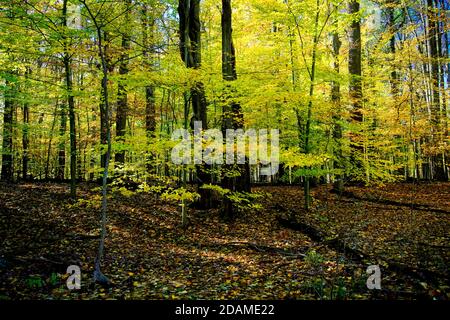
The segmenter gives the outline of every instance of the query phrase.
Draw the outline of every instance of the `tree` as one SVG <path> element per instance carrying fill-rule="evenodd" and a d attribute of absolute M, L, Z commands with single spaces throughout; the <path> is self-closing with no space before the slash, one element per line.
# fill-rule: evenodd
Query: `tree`
<path fill-rule="evenodd" d="M 180 0 L 178 5 L 179 21 L 180 45 L 180 51 L 181 57 L 187 68 L 197 70 L 201 69 L 202 59 L 200 8 L 200 0 Z M 189 102 L 185 102 L 187 105 L 192 104 L 193 116 L 190 122 L 192 131 L 194 129 L 194 122 L 200 122 L 202 126 L 202 130 L 208 130 L 207 111 L 207 103 L 205 95 L 204 84 L 200 81 L 196 81 L 190 92 Z M 210 175 L 207 171 L 207 167 L 205 163 L 199 164 L 196 168 L 198 190 L 200 197 L 196 207 L 207 209 L 211 207 L 211 193 L 206 189 L 202 188 L 204 184 L 209 184 L 211 181 Z M 189 113 L 189 107 L 186 112 Z"/>
<path fill-rule="evenodd" d="M 297 16 L 290 6 L 288 1 L 286 2 L 289 12 L 293 18 L 299 39 L 301 52 L 304 59 L 305 67 L 308 74 L 309 85 L 309 89 L 307 101 L 306 120 L 304 121 L 299 108 L 295 108 L 300 139 L 302 149 L 305 155 L 309 155 L 312 151 L 311 140 L 311 127 L 313 119 L 313 101 L 315 93 L 316 84 L 317 60 L 320 39 L 324 30 L 328 23 L 330 17 L 336 9 L 335 7 L 325 15 L 325 19 L 321 27 L 319 24 L 320 22 L 320 11 L 321 13 L 320 1 L 316 1 L 313 25 L 311 56 L 310 66 L 306 60 L 305 43 Z M 309 172 L 304 178 L 305 209 L 309 211 L 311 202 L 310 191 L 310 179 Z M 334 102 L 338 102 L 339 91 L 333 93 L 338 96 L 332 98 Z M 337 49 L 339 51 L 340 44 L 336 42 Z M 336 86 L 332 89 L 336 91 Z M 339 65 L 337 65 L 338 70 L 339 72 Z"/>
<path fill-rule="evenodd" d="M 361 41 L 360 8 L 360 4 L 359 0 L 350 0 L 348 6 L 348 12 L 352 19 L 349 32 L 349 63 L 348 65 L 350 77 L 349 95 L 352 106 L 352 119 L 355 126 L 363 122 L 362 101 L 363 96 L 362 89 L 362 48 Z M 361 155 L 365 152 L 360 142 L 359 133 L 353 133 L 352 148 L 353 146 L 351 160 L 354 166 L 354 171 L 359 171 L 362 167 Z M 360 180 L 360 177 L 354 176 L 352 180 Z"/>
<path fill-rule="evenodd" d="M 101 237 L 97 257 L 95 262 L 94 281 L 104 285 L 110 285 L 110 280 L 101 272 L 101 262 L 103 258 L 106 234 L 107 212 L 107 190 L 108 184 L 109 166 L 111 158 L 112 149 L 111 136 L 110 113 L 108 82 L 110 69 L 109 68 L 107 53 L 103 44 L 104 37 L 106 33 L 104 29 L 108 23 L 98 20 L 98 15 L 95 15 L 91 9 L 91 6 L 84 0 L 80 0 L 86 9 L 90 18 L 95 28 L 97 39 L 97 43 L 98 57 L 100 61 L 102 74 L 101 87 L 101 110 L 103 115 L 102 120 L 104 128 L 102 130 L 102 134 L 106 136 L 107 149 L 105 155 L 102 180 L 102 208 L 101 231 Z M 128 7 L 122 14 L 127 12 L 132 8 Z"/>
<path fill-rule="evenodd" d="M 147 69 L 151 71 L 154 66 L 154 58 L 149 47 L 153 43 L 155 30 L 155 20 L 152 13 L 149 13 L 147 4 L 142 4 L 142 28 L 143 32 L 142 36 L 143 40 L 143 50 L 144 64 Z M 156 120 L 156 108 L 155 85 L 147 85 L 145 88 L 145 121 L 146 135 L 149 144 L 155 137 L 157 121 Z M 154 173 L 151 163 L 153 159 L 151 152 L 148 152 L 149 155 L 146 160 L 147 162 L 147 171 Z"/>
<path fill-rule="evenodd" d="M 342 123 L 341 87 L 339 80 L 332 80 L 331 96 L 331 100 L 333 104 L 334 113 L 333 114 L 333 135 L 335 146 L 333 151 L 335 158 L 335 168 L 341 171 L 336 174 L 335 182 L 333 188 L 337 193 L 341 194 L 344 188 L 344 174 L 342 171 L 345 170 L 344 159 L 342 147 L 343 130 Z M 339 36 L 338 25 L 338 20 L 335 16 L 333 20 L 333 30 L 331 35 L 332 39 L 333 65 L 335 76 L 338 77 L 340 73 L 340 52 L 342 44 Z M 333 6 L 333 10 L 337 13 L 337 8 Z"/>
<path fill-rule="evenodd" d="M 13 100 L 15 93 L 15 85 L 12 79 L 10 74 L 6 74 L 5 84 L 8 89 L 5 93 L 4 105 L 3 122 L 3 131 L 2 138 L 3 136 L 2 149 L 2 161 L 1 180 L 9 182 L 13 181 L 13 117 L 14 107 Z"/>
<path fill-rule="evenodd" d="M 116 122 L 116 140 L 122 143 L 126 134 L 128 102 L 126 83 L 125 85 L 125 77 L 129 71 L 128 65 L 129 61 L 130 39 L 130 34 L 129 30 L 124 29 L 122 35 L 122 53 L 120 58 L 119 73 L 121 77 L 118 85 Z M 124 165 L 125 161 L 125 151 L 116 152 L 115 161 L 117 165 Z M 129 26 L 130 22 L 130 16 L 129 9 L 131 5 L 131 0 L 126 0 L 126 11 L 125 26 Z"/>
<path fill-rule="evenodd" d="M 76 138 L 75 115 L 75 103 L 73 91 L 73 77 L 71 65 L 72 61 L 69 49 L 68 36 L 63 32 L 63 40 L 62 38 L 64 55 L 63 60 L 65 72 L 65 81 L 67 98 L 67 102 L 69 110 L 70 144 L 70 174 L 71 180 L 70 187 L 71 191 L 70 191 L 72 199 L 76 199 L 76 191 L 77 169 L 77 145 Z M 69 28 L 68 19 L 68 0 L 63 0 L 63 25 L 66 30 Z"/>
<path fill-rule="evenodd" d="M 29 118 L 30 114 L 29 105 L 29 101 L 30 100 L 26 99 L 23 104 L 23 118 L 22 141 L 22 146 L 23 150 L 22 155 L 22 177 L 25 181 L 28 176 L 29 151 L 29 126 L 30 120 Z M 25 82 L 26 86 L 29 86 L 28 78 L 31 73 L 31 69 L 28 65 L 25 72 Z"/>
<path fill-rule="evenodd" d="M 436 11 L 433 0 L 427 0 L 427 7 L 428 29 L 427 31 L 429 39 L 429 51 L 431 62 L 431 83 L 432 87 L 431 114 L 432 133 L 431 144 L 438 150 L 433 153 L 432 159 L 433 171 L 432 176 L 439 181 L 447 181 L 447 176 L 445 172 L 443 155 L 439 150 L 439 145 L 442 141 L 441 114 L 439 75 L 440 72 L 439 59 L 440 54 L 438 45 L 439 31 L 437 20 Z"/>
<path fill-rule="evenodd" d="M 222 0 L 222 13 L 221 17 L 222 37 L 222 72 L 223 80 L 231 83 L 237 80 L 236 63 L 236 56 L 233 42 L 232 13 L 231 0 Z M 240 104 L 232 97 L 233 93 L 232 84 L 229 84 L 225 93 L 226 99 L 223 109 L 222 118 L 222 131 L 226 134 L 227 129 L 240 129 L 244 128 L 244 118 Z M 229 165 L 225 166 L 222 176 L 222 187 L 233 192 L 241 192 L 250 191 L 249 175 L 249 168 L 248 163 L 243 165 L 236 165 L 237 169 L 237 173 L 232 173 L 234 167 Z M 222 217 L 227 220 L 234 218 L 233 202 L 225 196 L 223 199 L 222 212 Z"/>

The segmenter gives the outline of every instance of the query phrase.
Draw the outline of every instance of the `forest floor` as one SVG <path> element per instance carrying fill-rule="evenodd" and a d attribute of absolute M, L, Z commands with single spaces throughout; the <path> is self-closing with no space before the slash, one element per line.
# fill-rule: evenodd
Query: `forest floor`
<path fill-rule="evenodd" d="M 92 274 L 99 238 L 100 197 L 98 188 L 87 184 L 80 185 L 80 200 L 74 205 L 68 199 L 68 187 L 62 184 L 40 183 L 23 183 L 12 185 L 0 184 L 0 299 L 328 299 L 450 299 L 449 263 L 450 259 L 450 183 L 391 184 L 380 188 L 348 187 L 342 195 L 333 194 L 326 185 L 313 189 L 313 208 L 308 212 L 303 211 L 302 188 L 293 186 L 257 187 L 253 189 L 267 194 L 262 201 L 263 210 L 241 213 L 235 222 L 225 224 L 218 219 L 218 210 L 202 211 L 189 210 L 190 224 L 184 229 L 180 227 L 179 207 L 157 200 L 155 196 L 138 193 L 128 197 L 116 192 L 109 198 L 108 232 L 103 271 L 114 284 L 110 289 L 92 284 Z M 66 286 L 66 270 L 69 265 L 80 265 L 82 272 L 82 289 L 70 292 Z M 380 265 L 382 290 L 368 290 L 366 268 L 371 265 Z"/>

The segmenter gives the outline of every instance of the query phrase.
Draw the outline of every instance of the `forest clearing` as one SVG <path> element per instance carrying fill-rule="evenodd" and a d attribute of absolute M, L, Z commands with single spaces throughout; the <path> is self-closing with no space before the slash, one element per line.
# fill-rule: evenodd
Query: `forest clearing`
<path fill-rule="evenodd" d="M 317 300 L 449 300 L 450 216 L 450 89 L 450 2 L 446 0 L 0 0 L 0 301 L 47 300 L 148 300 L 168 301 Z"/>

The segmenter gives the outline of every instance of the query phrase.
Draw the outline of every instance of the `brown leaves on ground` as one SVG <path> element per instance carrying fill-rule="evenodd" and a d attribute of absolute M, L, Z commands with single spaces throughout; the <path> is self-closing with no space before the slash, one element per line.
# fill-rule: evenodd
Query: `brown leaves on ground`
<path fill-rule="evenodd" d="M 302 190 L 298 187 L 267 187 L 257 188 L 274 195 L 265 200 L 265 210 L 242 213 L 235 222 L 228 224 L 220 222 L 217 211 L 189 211 L 190 219 L 187 229 L 180 228 L 179 207 L 156 200 L 153 195 L 137 194 L 127 198 L 116 192 L 109 197 L 108 234 L 102 271 L 115 283 L 111 289 L 105 289 L 92 284 L 92 272 L 98 244 L 100 214 L 98 192 L 93 185 L 82 185 L 79 202 L 73 206 L 68 199 L 68 189 L 65 185 L 47 184 L 0 185 L 0 299 L 226 299 L 332 299 L 446 297 L 447 288 L 441 279 L 432 279 L 431 283 L 413 276 L 389 272 L 383 275 L 383 292 L 370 292 L 365 285 L 367 278 L 365 271 L 368 265 L 393 261 L 428 269 L 441 274 L 447 274 L 449 217 L 446 213 L 411 209 L 407 206 L 386 205 L 378 202 L 358 200 L 331 194 L 325 186 L 314 190 L 314 209 L 307 213 L 303 211 Z M 294 212 L 297 218 L 321 230 L 331 238 L 339 237 L 368 254 L 373 260 L 361 265 L 321 243 L 314 242 L 306 234 L 281 227 L 276 216 L 285 214 L 284 209 Z M 442 209 L 447 209 L 450 184 L 425 184 L 416 187 L 421 196 L 413 197 L 422 204 Z M 409 202 L 412 185 L 398 184 L 379 189 L 351 188 L 354 194 Z M 66 269 L 71 264 L 80 265 L 82 270 L 82 290 L 69 292 L 65 285 Z"/>

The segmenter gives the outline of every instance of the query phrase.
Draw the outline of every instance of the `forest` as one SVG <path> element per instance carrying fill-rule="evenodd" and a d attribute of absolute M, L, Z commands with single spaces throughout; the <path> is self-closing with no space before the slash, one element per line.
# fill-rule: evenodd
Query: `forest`
<path fill-rule="evenodd" d="M 450 1 L 441 0 L 0 0 L 0 300 L 249 300 L 448 300 L 450 296 L 450 134 Z"/>

